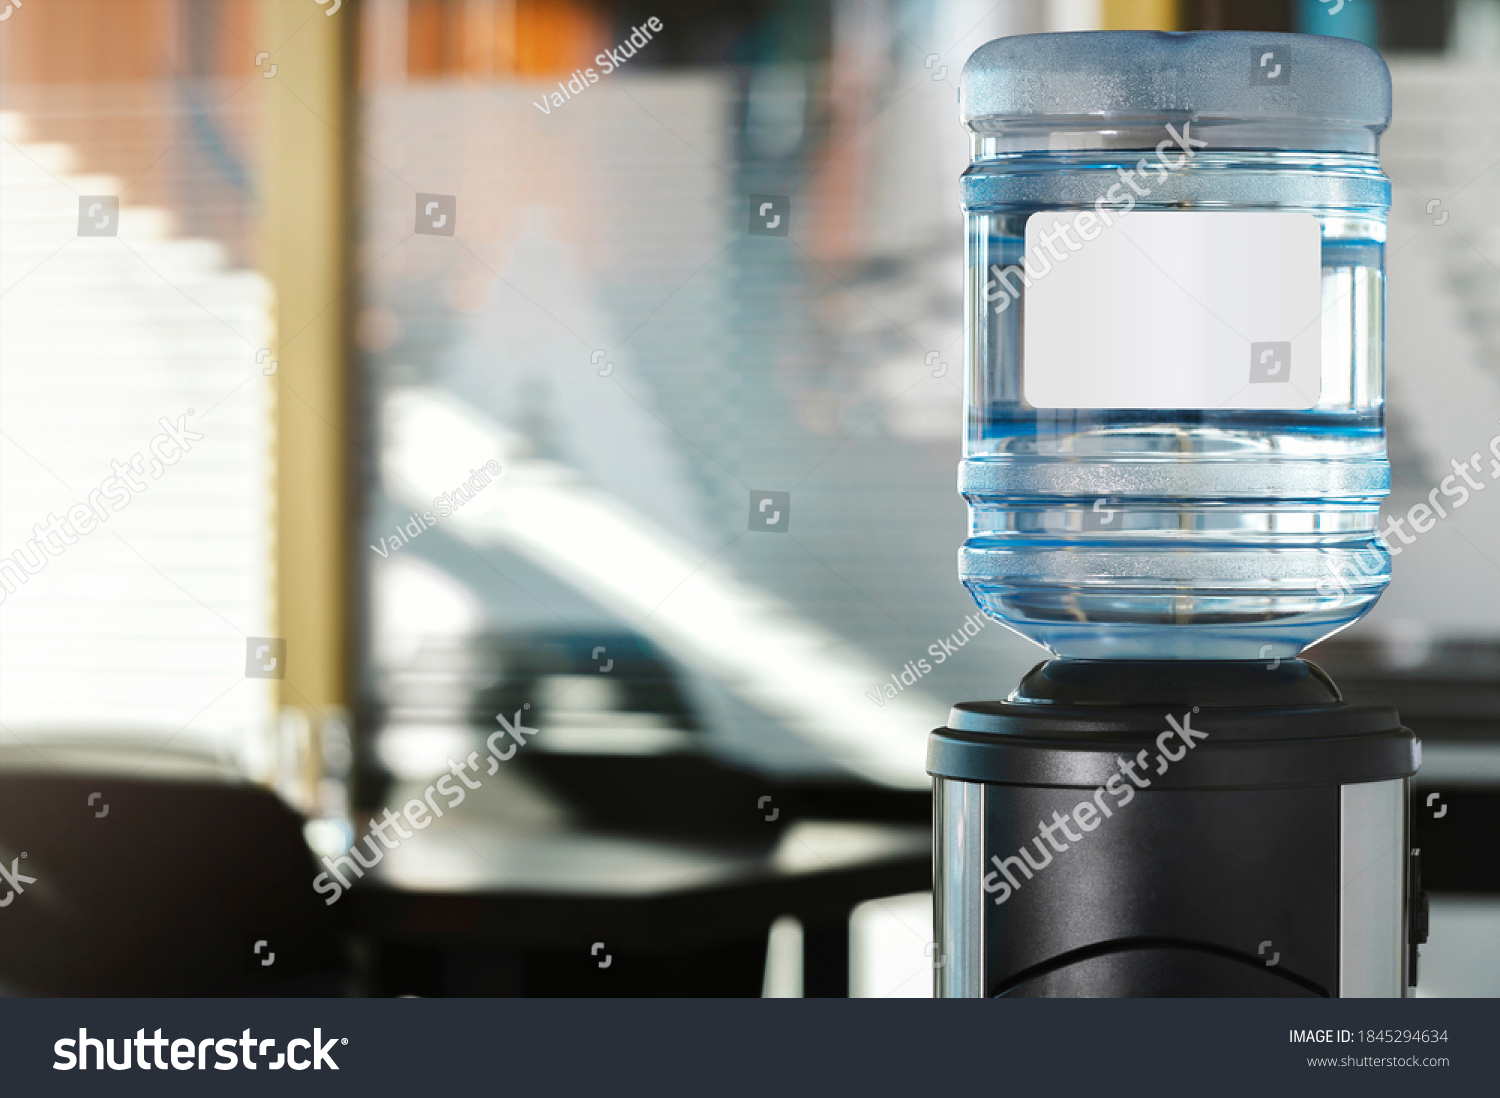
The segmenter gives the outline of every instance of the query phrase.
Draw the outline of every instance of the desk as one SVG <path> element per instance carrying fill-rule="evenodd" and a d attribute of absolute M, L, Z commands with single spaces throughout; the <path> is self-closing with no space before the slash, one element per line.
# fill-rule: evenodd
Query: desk
<path fill-rule="evenodd" d="M 349 894 L 354 930 L 374 947 L 371 974 L 377 993 L 597 995 L 680 994 L 759 995 L 767 931 L 777 916 L 794 915 L 804 926 L 804 993 L 810 997 L 848 995 L 848 913 L 860 902 L 931 887 L 929 830 L 905 824 L 810 820 L 792 823 L 767 844 L 710 845 L 562 830 L 524 834 L 480 823 L 435 824 L 392 849 Z"/>

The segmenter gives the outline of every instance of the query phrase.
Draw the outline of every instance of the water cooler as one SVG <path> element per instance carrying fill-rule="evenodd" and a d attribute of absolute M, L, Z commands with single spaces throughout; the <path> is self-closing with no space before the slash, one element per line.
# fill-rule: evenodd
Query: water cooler
<path fill-rule="evenodd" d="M 1426 914 L 1407 826 L 1409 788 L 1421 747 L 1391 707 L 1350 704 L 1302 651 L 1365 614 L 1388 582 L 1390 557 L 1377 532 L 1378 508 L 1390 485 L 1383 426 L 1383 251 L 1390 190 L 1376 153 L 1390 114 L 1390 76 L 1377 53 L 1352 41 L 1286 34 L 1102 32 L 1008 37 L 979 48 L 964 68 L 959 99 L 972 153 L 962 184 L 967 223 L 966 438 L 958 484 L 971 513 L 959 574 L 984 612 L 1052 653 L 1001 701 L 959 703 L 928 745 L 934 793 L 936 995 L 961 997 L 1404 996 L 1414 984 Z"/>

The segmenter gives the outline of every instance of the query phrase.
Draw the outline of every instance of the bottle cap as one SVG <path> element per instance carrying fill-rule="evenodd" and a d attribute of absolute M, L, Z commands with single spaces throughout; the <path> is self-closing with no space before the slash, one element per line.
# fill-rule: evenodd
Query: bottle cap
<path fill-rule="evenodd" d="M 1280 148 L 1373 153 L 1377 136 L 1391 121 L 1391 82 L 1387 67 L 1377 51 L 1350 39 L 1285 33 L 1112 31 L 1020 35 L 998 39 L 976 49 L 963 68 L 959 97 L 963 122 L 976 134 L 1002 137 L 998 150 L 1134 147 L 1130 131 L 1159 126 L 1169 120 L 1193 120 L 1195 135 L 1209 134 L 1210 147 Z"/>

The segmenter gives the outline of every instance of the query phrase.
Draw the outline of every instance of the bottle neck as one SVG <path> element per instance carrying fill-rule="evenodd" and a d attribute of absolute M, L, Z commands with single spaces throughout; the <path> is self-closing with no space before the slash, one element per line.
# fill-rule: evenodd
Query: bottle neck
<path fill-rule="evenodd" d="M 966 121 L 971 137 L 971 159 L 976 163 L 1028 152 L 1054 152 L 1125 149 L 1160 149 L 1171 154 L 1191 150 L 1236 149 L 1291 150 L 1376 156 L 1379 130 L 1356 122 L 1291 116 L 1203 117 L 1180 113 L 1139 116 L 1098 115 L 1078 116 L 983 116 Z"/>

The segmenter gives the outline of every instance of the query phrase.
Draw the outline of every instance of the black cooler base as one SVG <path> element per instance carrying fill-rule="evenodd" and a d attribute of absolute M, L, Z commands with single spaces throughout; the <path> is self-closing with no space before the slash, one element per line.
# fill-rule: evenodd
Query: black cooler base
<path fill-rule="evenodd" d="M 1403 996 L 1415 979 L 1414 929 L 1425 923 L 1408 838 L 1408 783 L 1419 764 L 1419 744 L 1391 707 L 1346 705 L 1327 676 L 1307 662 L 1107 662 L 1054 660 L 1032 669 L 1008 701 L 960 704 L 929 742 L 928 770 L 934 776 L 936 994 L 950 997 Z"/>

